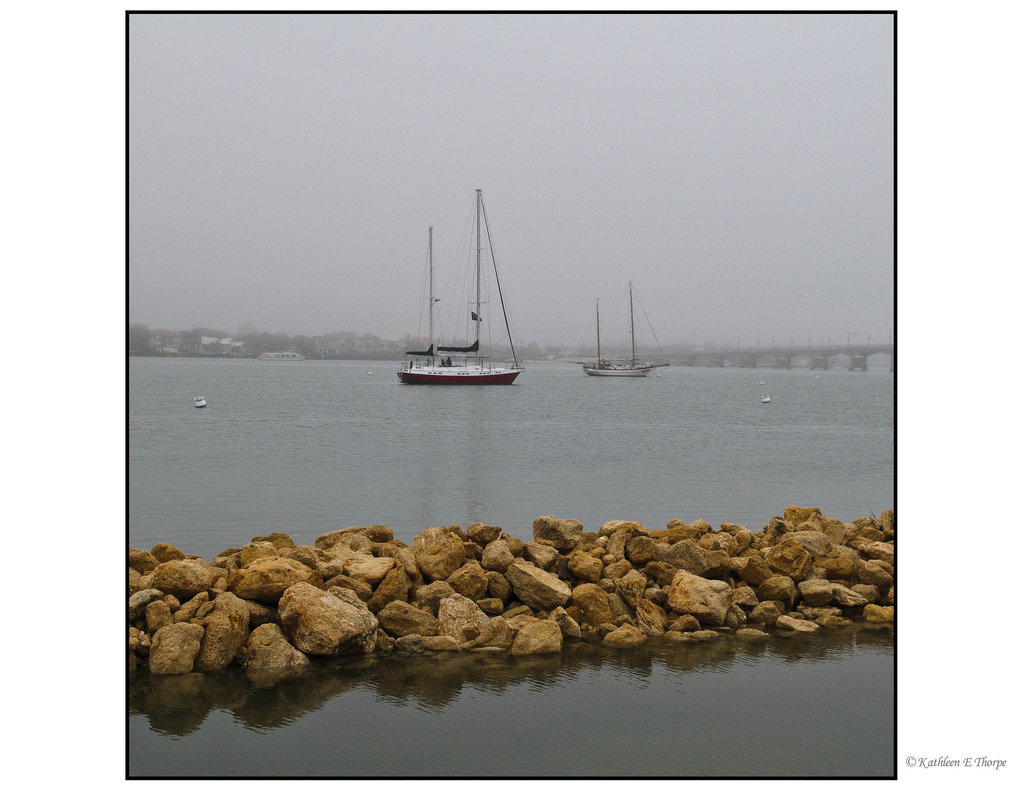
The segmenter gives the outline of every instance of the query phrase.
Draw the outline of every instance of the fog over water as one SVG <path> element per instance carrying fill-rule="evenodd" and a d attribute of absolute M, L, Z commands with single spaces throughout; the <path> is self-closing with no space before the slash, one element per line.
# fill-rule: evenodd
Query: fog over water
<path fill-rule="evenodd" d="M 441 251 L 468 214 L 475 188 L 482 188 L 506 295 L 521 343 L 592 344 L 594 299 L 611 318 L 632 280 L 661 343 L 782 344 L 847 340 L 849 333 L 883 344 L 894 331 L 894 19 L 890 14 L 247 15 L 155 14 L 128 17 L 128 322 L 176 331 L 195 327 L 317 335 L 341 330 L 399 339 L 418 331 L 428 226 Z"/>

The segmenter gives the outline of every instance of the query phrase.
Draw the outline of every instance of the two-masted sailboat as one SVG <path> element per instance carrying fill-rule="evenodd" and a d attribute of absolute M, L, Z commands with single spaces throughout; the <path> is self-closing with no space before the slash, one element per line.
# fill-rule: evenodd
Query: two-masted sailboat
<path fill-rule="evenodd" d="M 599 301 L 596 307 L 597 331 L 597 359 L 594 364 L 583 364 L 583 371 L 590 376 L 621 377 L 646 377 L 657 368 L 667 366 L 669 363 L 638 362 L 636 356 L 635 328 L 633 304 L 633 285 L 629 282 L 631 356 L 629 360 L 615 360 L 603 358 L 601 353 Z"/>
<path fill-rule="evenodd" d="M 475 339 L 471 344 L 457 345 L 435 345 L 434 308 L 436 301 L 433 285 L 433 227 L 429 232 L 429 256 L 429 326 L 428 349 L 406 352 L 410 359 L 397 373 L 400 382 L 407 384 L 448 385 L 478 385 L 511 384 L 524 369 L 517 358 L 492 251 L 491 260 L 513 361 L 510 366 L 494 366 L 480 348 L 482 315 L 481 304 L 481 269 L 482 247 L 481 224 L 487 225 L 481 190 L 477 188 L 475 206 L 476 227 L 475 310 L 471 310 L 471 320 L 475 328 Z M 489 252 L 492 246 L 488 229 L 487 238 Z"/>

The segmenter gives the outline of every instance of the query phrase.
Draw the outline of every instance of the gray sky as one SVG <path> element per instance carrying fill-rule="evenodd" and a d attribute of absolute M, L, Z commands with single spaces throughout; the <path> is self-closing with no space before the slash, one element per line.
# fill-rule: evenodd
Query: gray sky
<path fill-rule="evenodd" d="M 845 340 L 850 332 L 884 343 L 894 328 L 894 30 L 888 15 L 379 15 L 135 15 L 129 22 L 129 321 L 172 330 L 201 326 L 316 335 L 344 329 L 396 340 L 419 329 L 427 228 L 470 206 L 474 188 L 482 187 L 504 285 L 520 342 L 592 344 L 594 299 L 601 298 L 602 318 L 621 304 L 632 279 L 661 344 L 709 341 L 732 345 Z"/>

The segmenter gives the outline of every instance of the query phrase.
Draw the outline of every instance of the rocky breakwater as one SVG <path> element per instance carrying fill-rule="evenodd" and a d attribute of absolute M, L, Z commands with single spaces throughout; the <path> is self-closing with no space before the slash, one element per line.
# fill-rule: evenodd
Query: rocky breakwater
<path fill-rule="evenodd" d="M 600 642 L 610 647 L 631 648 L 649 641 L 713 641 L 728 635 L 745 642 L 845 626 L 857 621 L 888 623 L 895 619 L 894 516 L 892 510 L 848 523 L 823 515 L 819 509 L 789 506 L 759 531 L 724 522 L 716 532 L 706 521 L 670 521 L 665 529 L 649 530 L 635 521 L 613 520 L 592 533 L 575 520 L 543 516 L 533 522 L 533 541 L 523 542 L 494 525 L 428 527 L 407 546 L 385 526 L 360 526 L 324 533 L 311 545 L 297 545 L 283 532 L 255 538 L 243 547 L 227 549 L 208 562 L 163 543 L 148 551 L 129 549 L 128 669 L 146 666 L 153 675 L 210 672 L 240 663 L 252 679 L 274 680 L 298 674 L 315 658 L 394 652 L 406 653 L 461 651 L 516 655 L 558 653 L 568 641 Z"/>

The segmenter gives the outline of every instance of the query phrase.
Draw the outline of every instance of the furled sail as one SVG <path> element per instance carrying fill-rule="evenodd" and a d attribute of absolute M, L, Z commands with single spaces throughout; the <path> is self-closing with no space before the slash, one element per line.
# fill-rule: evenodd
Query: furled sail
<path fill-rule="evenodd" d="M 418 356 L 432 357 L 434 354 L 434 348 L 432 343 L 427 351 L 408 351 L 404 354 Z"/>
<path fill-rule="evenodd" d="M 479 351 L 479 341 L 475 341 L 472 345 L 463 347 L 453 346 L 438 346 L 438 352 L 449 352 L 466 353 Z"/>

